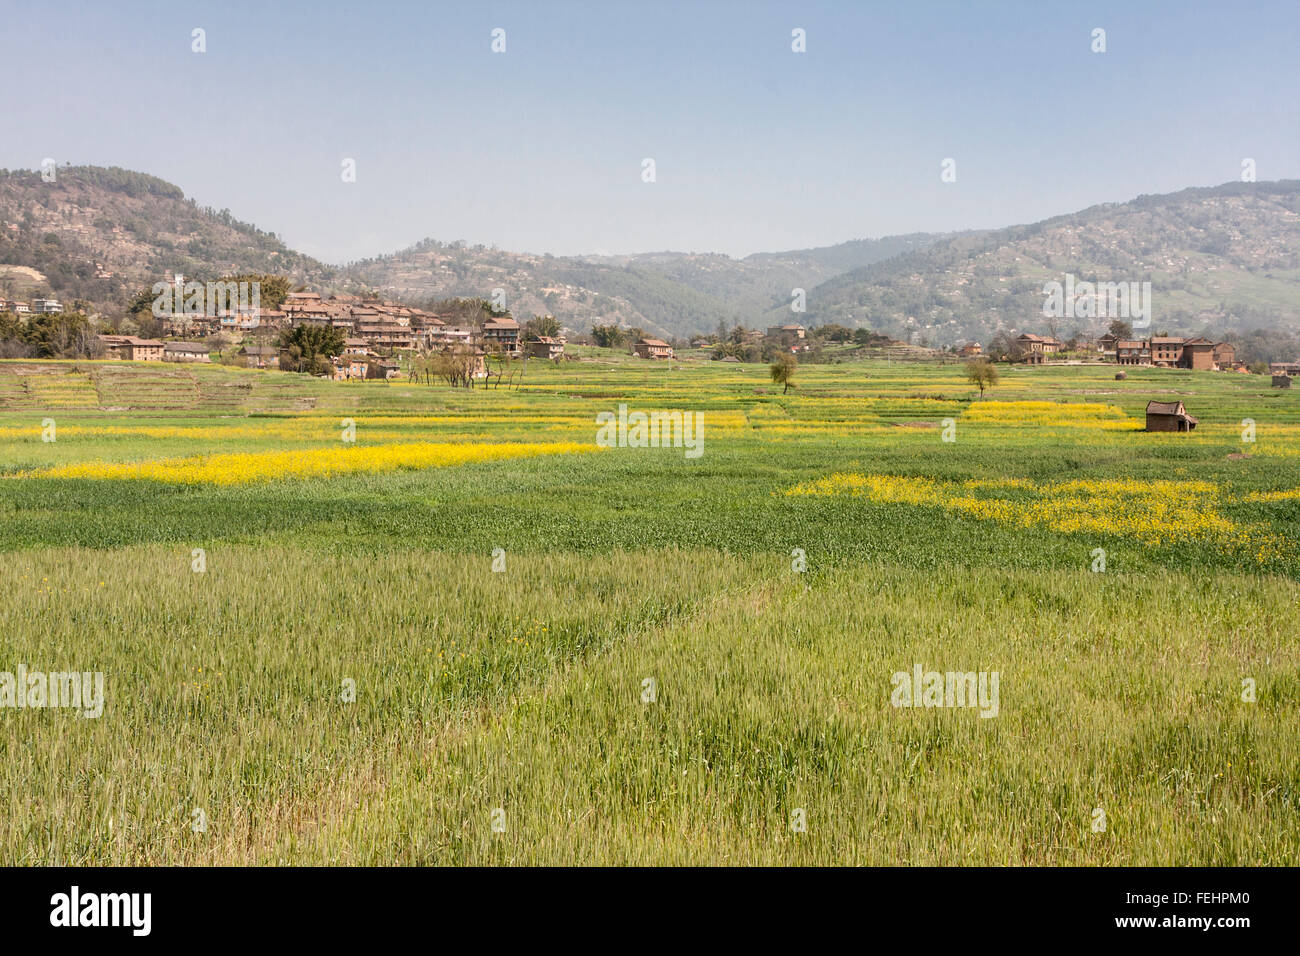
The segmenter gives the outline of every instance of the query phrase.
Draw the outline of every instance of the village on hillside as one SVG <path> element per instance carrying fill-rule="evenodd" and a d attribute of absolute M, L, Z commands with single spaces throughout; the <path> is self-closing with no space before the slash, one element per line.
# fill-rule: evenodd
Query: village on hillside
<path fill-rule="evenodd" d="M 726 362 L 770 362 L 783 353 L 814 364 L 859 355 L 909 361 L 986 361 L 1035 365 L 1089 364 L 1273 374 L 1275 386 L 1288 387 L 1292 376 L 1300 375 L 1300 360 L 1251 366 L 1239 360 L 1234 343 L 1202 337 L 1155 335 L 1137 339 L 1129 328 L 1063 342 L 1052 335 L 1023 332 L 1016 336 L 1003 333 L 987 344 L 971 342 L 943 350 L 896 341 L 866 329 L 851 329 L 835 324 L 809 327 L 791 322 L 754 330 L 741 325 L 682 341 L 666 341 L 636 329 L 597 325 L 581 335 L 563 327 L 550 315 L 521 323 L 507 311 L 492 309 L 485 300 L 446 300 L 451 311 L 433 311 L 371 295 L 330 294 L 301 290 L 288 292 L 271 309 L 233 297 L 227 307 L 169 312 L 152 327 L 153 335 L 132 334 L 111 324 L 93 336 L 95 351 L 104 357 L 130 361 L 187 363 L 219 361 L 252 368 L 306 371 L 340 380 L 391 379 L 403 374 L 403 359 L 415 356 L 453 361 L 458 381 L 488 378 L 490 363 L 518 359 L 575 360 L 570 344 L 622 347 L 634 357 L 653 361 L 706 358 Z M 328 365 L 302 363 L 286 339 L 303 327 L 327 330 L 337 344 L 327 357 Z M 0 298 L 0 314 L 22 323 L 71 312 L 55 298 L 34 298 L 29 302 Z M 832 358 L 824 349 L 842 345 Z"/>
<path fill-rule="evenodd" d="M 1094 339 L 1075 343 L 1073 348 L 1051 336 L 1023 333 L 1014 340 L 1018 350 L 1014 358 L 1027 364 L 1045 364 L 1066 358 L 1067 354 L 1122 365 L 1248 372 L 1248 368 L 1236 360 L 1236 348 L 1227 341 L 1214 341 L 1201 337 L 1187 338 L 1168 336 L 1155 336 L 1139 340 L 1109 332 Z M 985 352 L 979 343 L 969 343 L 958 351 L 962 357 L 977 357 Z"/>

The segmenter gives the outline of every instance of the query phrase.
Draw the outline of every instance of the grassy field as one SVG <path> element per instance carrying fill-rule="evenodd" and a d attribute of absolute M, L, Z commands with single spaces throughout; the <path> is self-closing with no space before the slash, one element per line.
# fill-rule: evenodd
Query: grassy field
<path fill-rule="evenodd" d="M 0 572 L 10 585 L 0 611 L 6 670 L 103 672 L 104 714 L 0 706 L 0 860 L 12 864 L 332 863 L 1195 864 L 1300 864 L 1300 650 L 1300 396 L 1257 376 L 1087 367 L 1009 369 L 982 401 L 956 365 L 858 363 L 802 368 L 785 396 L 760 366 L 700 362 L 648 363 L 606 354 L 560 366 L 531 362 L 517 388 L 459 390 L 414 383 L 329 383 L 281 373 L 119 363 L 0 362 Z M 596 417 L 626 404 L 631 412 L 692 411 L 702 424 L 703 450 L 598 446 Z M 997 708 L 897 706 L 895 673 L 998 673 Z M 1191 435 L 1142 432 L 1146 401 L 1176 398 L 1202 423 Z"/>

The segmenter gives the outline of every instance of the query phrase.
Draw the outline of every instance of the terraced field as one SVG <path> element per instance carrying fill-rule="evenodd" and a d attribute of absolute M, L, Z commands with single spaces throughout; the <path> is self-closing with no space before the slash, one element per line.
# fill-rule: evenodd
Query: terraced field
<path fill-rule="evenodd" d="M 1295 611 L 1300 585 L 1300 397 L 1248 375 L 1087 367 L 1010 369 L 982 401 L 957 366 L 884 361 L 800 368 L 787 395 L 757 365 L 636 362 L 607 353 L 559 366 L 530 362 L 515 389 L 318 381 L 278 372 L 101 363 L 0 363 L 0 571 L 11 584 L 0 618 L 11 669 L 103 672 L 103 716 L 78 716 L 71 709 L 0 707 L 0 854 L 9 863 L 600 863 L 1295 864 L 1300 861 L 1300 670 Z M 598 442 L 598 414 L 698 414 L 702 451 Z M 1181 398 L 1202 423 L 1191 435 L 1143 432 L 1147 400 Z M 976 699 L 922 693 L 930 672 L 999 678 Z"/>

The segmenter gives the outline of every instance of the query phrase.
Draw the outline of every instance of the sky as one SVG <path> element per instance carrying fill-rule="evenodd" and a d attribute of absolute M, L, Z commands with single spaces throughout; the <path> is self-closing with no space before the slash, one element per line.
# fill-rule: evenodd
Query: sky
<path fill-rule="evenodd" d="M 1300 178 L 1300 2 L 1054 2 L 657 2 L 650 0 L 487 2 L 79 2 L 0 0 L 10 52 L 0 96 L 0 168 L 38 168 L 43 159 L 135 169 L 173 182 L 198 201 L 278 234 L 291 247 L 334 264 L 394 252 L 426 237 L 559 255 L 671 250 L 749 255 L 902 233 L 995 227 L 1033 221 L 1106 202 L 1241 179 L 1242 160 L 1253 159 L 1259 180 Z M 795 29 L 804 30 L 806 51 L 793 51 Z M 1105 30 L 1105 53 L 1093 51 L 1097 28 Z M 504 52 L 492 51 L 497 29 L 504 30 Z M 203 30 L 204 53 L 193 50 L 195 29 Z M 355 181 L 343 181 L 346 160 L 355 163 Z M 941 181 L 947 158 L 956 179 Z"/>

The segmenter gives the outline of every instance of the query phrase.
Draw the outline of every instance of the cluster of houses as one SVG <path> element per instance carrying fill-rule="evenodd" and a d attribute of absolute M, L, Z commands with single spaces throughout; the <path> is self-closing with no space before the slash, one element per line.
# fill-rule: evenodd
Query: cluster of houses
<path fill-rule="evenodd" d="M 346 351 L 340 358 L 340 377 L 354 377 L 364 360 L 372 370 L 378 357 L 404 350 L 465 349 L 482 358 L 488 353 L 553 360 L 564 357 L 566 341 L 563 337 L 542 336 L 523 341 L 519 322 L 507 315 L 494 315 L 479 325 L 455 324 L 451 315 L 442 315 L 377 298 L 340 294 L 324 298 L 318 292 L 290 292 L 278 310 L 250 309 L 219 310 L 211 314 L 179 314 L 163 319 L 165 336 L 202 337 L 221 332 L 251 334 L 275 333 L 304 324 L 338 328 L 345 336 Z M 641 338 L 633 346 L 634 355 L 647 359 L 674 359 L 674 349 L 669 343 L 655 338 Z M 249 345 L 239 351 L 253 367 L 278 367 L 279 350 L 269 345 Z M 139 349 L 145 360 L 155 360 L 153 345 L 165 345 L 161 360 L 174 360 L 168 351 L 173 343 L 154 343 Z M 182 351 L 176 350 L 176 361 L 204 361 L 180 357 Z M 388 374 L 393 367 L 390 363 L 383 367 Z M 176 343 L 193 346 L 196 342 Z"/>
<path fill-rule="evenodd" d="M 809 351 L 813 347 L 807 341 L 807 330 L 801 324 L 784 324 L 786 325 L 767 327 L 765 338 L 773 339 L 788 347 L 792 352 Z"/>
<path fill-rule="evenodd" d="M 813 345 L 808 335 L 808 331 L 803 325 L 793 323 L 767 327 L 766 331 L 755 329 L 744 329 L 739 341 L 744 344 L 761 344 L 771 340 L 789 352 L 796 354 L 813 351 Z M 700 336 L 691 340 L 690 347 L 694 349 L 703 349 L 717 343 L 715 339 Z"/>
<path fill-rule="evenodd" d="M 565 338 L 545 336 L 522 342 L 520 323 L 507 315 L 493 315 L 480 325 L 456 325 L 451 315 L 441 315 L 376 298 L 342 294 L 323 298 L 318 292 L 290 292 L 279 309 L 236 308 L 168 315 L 162 319 L 165 341 L 126 335 L 103 335 L 99 337 L 109 357 L 138 361 L 210 362 L 210 349 L 203 339 L 222 332 L 245 340 L 237 352 L 241 364 L 258 368 L 278 368 L 287 351 L 271 343 L 273 334 L 303 325 L 337 328 L 344 335 L 344 351 L 334 361 L 336 379 L 390 378 L 398 374 L 399 364 L 390 357 L 402 350 L 453 351 L 474 356 L 480 375 L 486 374 L 486 357 L 489 352 L 514 357 L 526 356 L 554 360 L 564 356 Z M 672 358 L 672 348 L 657 340 L 641 340 L 649 357 L 661 357 L 661 346 Z"/>
<path fill-rule="evenodd" d="M 57 299 L 49 298 L 34 298 L 29 302 L 0 298 L 0 312 L 6 312 L 18 314 L 54 314 L 64 312 L 64 307 Z"/>
<path fill-rule="evenodd" d="M 452 315 L 442 315 L 373 297 L 339 294 L 323 298 L 318 292 L 290 292 L 278 310 L 238 308 L 166 316 L 162 321 L 166 341 L 127 335 L 100 335 L 100 339 L 109 357 L 137 361 L 210 362 L 210 348 L 202 339 L 220 332 L 249 337 L 237 355 L 249 367 L 278 368 L 284 350 L 268 342 L 273 334 L 305 324 L 337 328 L 344 334 L 345 350 L 335 361 L 337 379 L 392 377 L 399 366 L 389 357 L 402 350 L 449 351 L 473 355 L 485 375 L 487 353 L 554 360 L 565 356 L 565 338 L 545 336 L 522 340 L 520 323 L 507 315 L 493 315 L 478 325 L 456 324 Z M 1245 371 L 1231 343 L 1199 337 L 1154 336 L 1144 339 L 1126 339 L 1109 332 L 1083 348 L 1103 360 L 1126 366 Z M 1070 347 L 1051 336 L 1023 333 L 1015 340 L 1023 363 L 1045 364 Z M 749 333 L 753 338 L 775 340 L 795 354 L 812 348 L 806 327 L 791 323 Z M 33 299 L 30 303 L 0 298 L 0 312 L 35 314 L 63 312 L 63 305 L 56 299 Z M 657 338 L 640 338 L 633 344 L 633 354 L 647 360 L 671 360 L 676 357 L 672 345 Z M 1288 388 L 1292 377 L 1300 374 L 1300 363 L 1273 363 L 1274 384 Z M 985 353 L 980 343 L 970 342 L 957 349 L 962 358 L 978 358 Z"/>
<path fill-rule="evenodd" d="M 1214 341 L 1201 337 L 1191 338 L 1156 336 L 1141 340 L 1124 338 L 1107 332 L 1090 346 L 1102 360 L 1124 365 L 1195 369 L 1203 370 L 1246 371 L 1245 366 L 1236 359 L 1235 346 L 1225 341 Z M 1050 336 L 1026 333 L 1017 337 L 1016 341 L 1023 362 L 1030 364 L 1043 364 L 1068 349 L 1068 345 Z M 957 351 L 962 358 L 973 358 L 984 354 L 980 343 L 968 343 Z"/>
<path fill-rule="evenodd" d="M 207 363 L 211 361 L 210 347 L 202 341 L 164 341 L 127 335 L 99 335 L 107 357 L 117 359 L 150 362 Z M 334 378 L 340 380 L 379 378 L 391 378 L 398 374 L 400 364 L 374 352 L 365 340 L 353 337 L 346 339 L 344 353 L 334 359 Z M 237 354 L 240 364 L 256 368 L 278 368 L 285 349 L 263 342 L 251 341 L 238 349 Z"/>
<path fill-rule="evenodd" d="M 507 352 L 518 352 L 520 327 L 516 321 L 506 316 L 496 317 L 479 327 L 451 325 L 444 316 L 380 299 L 342 294 L 323 299 L 317 292 L 290 292 L 278 310 L 237 308 L 216 310 L 210 313 L 176 314 L 163 319 L 164 336 L 205 337 L 219 332 L 236 333 L 275 333 L 301 325 L 311 325 L 337 328 L 349 339 L 361 339 L 369 349 L 389 352 L 423 346 L 482 343 Z"/>
<path fill-rule="evenodd" d="M 1235 348 L 1231 343 L 1198 337 L 1188 339 L 1179 337 L 1157 336 L 1142 340 L 1124 339 L 1109 333 L 1098 340 L 1106 357 L 1113 353 L 1116 364 L 1209 370 L 1246 370 L 1236 360 Z"/>
<path fill-rule="evenodd" d="M 165 361 L 187 363 L 210 362 L 210 349 L 205 343 L 190 341 L 163 341 L 128 335 L 116 335 L 102 334 L 98 336 L 108 358 L 136 361 Z"/>

